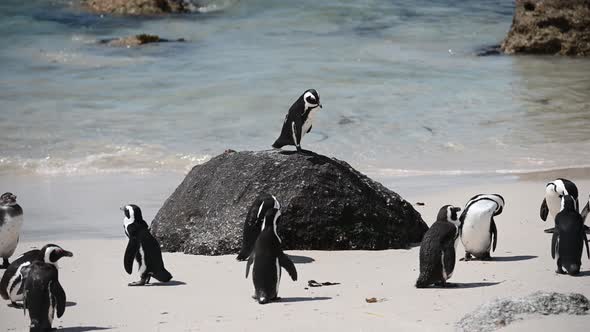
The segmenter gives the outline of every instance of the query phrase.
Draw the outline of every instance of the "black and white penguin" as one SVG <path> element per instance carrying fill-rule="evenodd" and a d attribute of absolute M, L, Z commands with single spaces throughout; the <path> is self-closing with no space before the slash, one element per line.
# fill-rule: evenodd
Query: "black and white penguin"
<path fill-rule="evenodd" d="M 253 249 L 257 238 L 261 231 L 262 224 L 267 211 L 270 209 L 280 210 L 280 204 L 274 196 L 267 193 L 261 193 L 256 199 L 250 207 L 247 214 L 243 230 L 242 247 L 236 259 L 239 261 L 244 261 L 249 257 Z"/>
<path fill-rule="evenodd" d="M 286 145 L 294 145 L 297 149 L 297 151 L 302 151 L 301 146 L 301 141 L 304 136 L 312 130 L 312 122 L 314 115 L 318 108 L 322 108 L 319 95 L 317 91 L 313 89 L 309 89 L 304 92 L 295 102 L 290 108 L 285 118 L 281 132 L 279 137 L 272 146 L 274 148 L 280 148 Z"/>
<path fill-rule="evenodd" d="M 19 204 L 16 201 L 16 196 L 9 192 L 5 192 L 0 198 L 0 256 L 3 260 L 3 264 L 0 265 L 0 269 L 6 269 L 9 265 L 9 259 L 14 253 L 18 244 L 23 220 L 23 211 Z"/>
<path fill-rule="evenodd" d="M 23 301 L 23 276 L 24 270 L 34 262 L 43 262 L 54 266 L 58 269 L 58 261 L 63 257 L 73 257 L 73 254 L 69 251 L 65 250 L 59 246 L 54 244 L 48 244 L 40 249 L 31 250 L 25 253 L 12 262 L 5 272 L 0 281 L 0 296 L 6 300 L 10 300 L 12 304 L 17 305 L 17 301 Z"/>
<path fill-rule="evenodd" d="M 420 263 L 420 273 L 415 285 L 418 288 L 423 288 L 432 285 L 443 286 L 447 286 L 446 281 L 451 277 L 454 270 L 456 255 L 456 247 L 458 242 L 460 225 L 458 213 L 462 208 L 446 205 L 439 210 L 436 220 L 424 235 L 420 247 L 419 261 Z"/>
<path fill-rule="evenodd" d="M 142 286 L 148 284 L 152 276 L 160 282 L 167 282 L 172 279 L 172 275 L 165 269 L 160 246 L 157 240 L 151 235 L 148 225 L 143 219 L 141 211 L 138 206 L 131 204 L 121 208 L 125 215 L 124 222 L 125 233 L 129 240 L 124 256 L 124 267 L 127 273 L 131 275 L 133 268 L 133 261 L 136 260 L 139 267 L 140 281 L 129 283 L 128 286 Z"/>
<path fill-rule="evenodd" d="M 54 265 L 36 261 L 26 268 L 26 278 L 24 282 L 24 298 L 23 302 L 25 310 L 28 310 L 31 323 L 30 328 L 30 332 L 39 332 L 52 331 L 52 325 L 55 314 L 61 319 L 65 311 L 66 303 L 66 294 L 58 280 L 58 270 Z"/>
<path fill-rule="evenodd" d="M 576 210 L 577 204 L 576 200 L 570 195 L 565 195 L 562 197 L 561 210 L 555 217 L 555 230 L 552 237 L 551 250 L 552 258 L 556 259 L 557 267 L 556 272 L 560 274 L 567 273 L 571 275 L 575 275 L 579 273 L 581 265 L 581 258 L 584 245 L 586 246 L 586 252 L 589 259 L 590 257 L 590 251 L 588 247 L 588 242 L 584 227 L 582 216 Z M 563 269 L 567 270 L 564 273 Z"/>
<path fill-rule="evenodd" d="M 261 232 L 256 241 L 254 251 L 249 257 L 246 268 L 246 278 L 248 277 L 250 266 L 253 265 L 252 277 L 255 290 L 254 298 L 262 305 L 271 301 L 278 300 L 278 292 L 281 275 L 281 267 L 286 269 L 293 281 L 297 281 L 297 272 L 295 266 L 288 256 L 284 254 L 281 248 L 281 241 L 276 231 L 277 221 L 280 216 L 280 210 L 272 208 L 268 210 L 265 214 Z"/>
<path fill-rule="evenodd" d="M 490 250 L 495 251 L 497 240 L 497 230 L 494 217 L 502 213 L 505 203 L 503 197 L 497 194 L 481 194 L 473 197 L 468 201 L 460 217 L 461 226 L 460 231 L 460 235 L 462 243 L 465 249 L 465 260 L 470 260 L 472 255 L 479 259 L 486 260 L 491 259 Z"/>
<path fill-rule="evenodd" d="M 559 178 L 547 184 L 545 190 L 545 195 L 540 208 L 540 216 L 543 221 L 547 221 L 547 219 L 554 224 L 555 216 L 561 211 L 561 197 L 565 195 L 571 195 L 575 202 L 575 210 L 579 212 L 578 191 L 577 186 L 571 181 L 563 178 Z M 551 233 L 554 231 L 554 227 L 552 227 L 543 231 L 547 233 Z"/>

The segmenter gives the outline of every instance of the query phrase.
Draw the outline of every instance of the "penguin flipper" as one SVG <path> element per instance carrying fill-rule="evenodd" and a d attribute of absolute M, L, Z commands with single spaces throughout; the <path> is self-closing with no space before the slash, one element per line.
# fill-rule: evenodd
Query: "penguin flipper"
<path fill-rule="evenodd" d="M 291 132 L 293 139 L 293 143 L 296 147 L 298 151 L 302 148 L 300 146 L 302 135 L 302 130 L 303 122 L 300 116 L 296 117 L 295 116 L 295 120 L 291 121 Z"/>
<path fill-rule="evenodd" d="M 250 267 L 254 260 L 254 254 L 252 254 L 248 259 L 246 266 L 246 270 L 245 277 L 247 280 L 249 273 Z"/>
<path fill-rule="evenodd" d="M 9 275 L 14 275 L 10 273 L 9 274 L 8 268 L 4 273 L 1 280 L 0 281 L 0 296 L 5 300 L 9 300 L 8 289 L 7 291 L 9 281 L 10 279 Z"/>
<path fill-rule="evenodd" d="M 124 256 L 124 266 L 125 270 L 128 274 L 132 274 L 133 262 L 136 255 L 139 249 L 139 242 L 134 238 L 129 238 L 129 240 Z"/>
<path fill-rule="evenodd" d="M 555 255 L 556 251 L 558 251 L 559 240 L 557 231 L 556 233 L 555 231 L 552 236 L 551 253 L 553 259 L 555 259 Z"/>
<path fill-rule="evenodd" d="M 583 223 L 590 212 L 590 200 L 585 206 L 581 213 L 582 219 Z"/>
<path fill-rule="evenodd" d="M 309 128 L 306 133 L 306 134 L 310 132 L 311 131 L 313 126 L 311 124 Z"/>
<path fill-rule="evenodd" d="M 279 263 L 282 267 L 286 269 L 290 276 L 293 281 L 297 281 L 297 272 L 295 267 L 293 263 L 289 257 L 283 253 L 279 256 Z"/>
<path fill-rule="evenodd" d="M 549 210 L 547 204 L 546 199 L 543 199 L 542 206 L 541 204 L 540 211 L 540 216 L 543 221 L 546 221 L 548 214 Z"/>
<path fill-rule="evenodd" d="M 56 300 L 57 315 L 59 319 L 60 318 L 62 317 L 65 311 L 66 299 L 66 294 L 58 280 L 56 278 L 55 282 L 51 282 L 51 291 L 54 296 L 55 296 Z"/>
<path fill-rule="evenodd" d="M 590 249 L 589 247 L 587 235 L 586 236 L 585 230 L 582 231 L 583 241 L 585 244 L 587 255 L 587 256 L 590 260 Z"/>
<path fill-rule="evenodd" d="M 493 218 L 492 217 L 490 228 L 490 232 L 492 236 L 492 250 L 494 253 L 496 248 L 497 242 L 497 229 Z"/>

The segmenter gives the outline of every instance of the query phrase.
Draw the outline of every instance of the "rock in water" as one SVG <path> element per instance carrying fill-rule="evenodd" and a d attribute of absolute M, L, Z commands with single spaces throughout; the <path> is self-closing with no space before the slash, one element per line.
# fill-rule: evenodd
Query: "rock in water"
<path fill-rule="evenodd" d="M 457 324 L 458 331 L 477 331 L 484 332 L 493 331 L 507 325 L 516 320 L 523 319 L 522 315 L 531 314 L 537 314 L 546 315 L 563 313 L 581 315 L 586 313 L 590 308 L 590 302 L 584 295 L 576 293 L 563 294 L 554 292 L 536 292 L 525 297 L 515 298 L 498 299 L 482 305 L 472 312 L 464 316 Z"/>
<path fill-rule="evenodd" d="M 169 13 L 184 13 L 189 11 L 183 0 L 87 0 L 84 4 L 89 10 L 95 13 L 106 14 L 131 15 L 155 15 Z"/>
<path fill-rule="evenodd" d="M 508 54 L 523 53 L 537 54 L 590 55 L 590 0 L 516 0 L 515 12 L 511 28 L 501 46 L 503 51 Z"/>
<path fill-rule="evenodd" d="M 397 194 L 365 176 L 343 161 L 316 154 L 302 154 L 276 151 L 236 152 L 229 150 L 204 164 L 195 166 L 158 212 L 152 224 L 152 231 L 166 251 L 181 251 L 192 254 L 216 255 L 237 253 L 241 245 L 242 229 L 248 209 L 259 193 L 264 192 L 273 193 L 281 203 L 282 215 L 277 228 L 285 249 L 343 250 L 352 249 L 374 250 L 393 248 L 406 248 L 411 243 L 419 242 L 428 228 L 417 211 Z"/>

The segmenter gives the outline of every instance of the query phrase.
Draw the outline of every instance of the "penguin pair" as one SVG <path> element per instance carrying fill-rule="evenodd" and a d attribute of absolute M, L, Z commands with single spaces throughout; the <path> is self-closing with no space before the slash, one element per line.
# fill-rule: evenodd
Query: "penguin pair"
<path fill-rule="evenodd" d="M 545 188 L 545 194 L 540 209 L 540 216 L 543 221 L 547 221 L 548 219 L 554 223 L 556 216 L 561 210 L 562 197 L 567 195 L 571 197 L 574 202 L 576 212 L 579 212 L 578 189 L 574 182 L 563 178 L 559 178 L 548 183 Z M 553 233 L 555 230 L 555 226 L 544 230 L 545 233 Z M 588 210 L 583 210 L 582 213 L 583 220 L 585 220 Z M 584 229 L 586 233 L 590 233 L 590 228 L 584 224 Z"/>
<path fill-rule="evenodd" d="M 19 204 L 17 204 L 15 195 L 9 192 L 6 192 L 0 196 L 0 257 L 3 261 L 0 269 L 5 269 L 9 267 L 9 259 L 14 253 L 19 241 L 20 233 L 23 222 L 23 211 Z"/>
<path fill-rule="evenodd" d="M 58 261 L 63 257 L 73 257 L 73 254 L 69 251 L 65 250 L 59 246 L 54 244 L 48 244 L 40 249 L 35 249 L 25 253 L 10 264 L 10 265 L 6 270 L 0 281 L 0 295 L 3 299 L 11 301 L 13 305 L 17 305 L 17 302 L 22 301 L 24 297 L 23 286 L 26 279 L 27 269 L 36 262 L 40 262 L 54 266 L 57 270 L 58 266 Z"/>
<path fill-rule="evenodd" d="M 142 286 L 148 284 L 152 276 L 160 282 L 167 282 L 172 279 L 172 275 L 165 269 L 160 246 L 157 240 L 151 235 L 148 225 L 143 219 L 140 208 L 136 205 L 131 204 L 121 208 L 125 215 L 124 222 L 124 227 L 125 233 L 129 240 L 124 255 L 124 268 L 128 274 L 132 274 L 134 260 L 138 263 L 140 280 L 135 282 L 129 283 L 128 286 Z"/>
<path fill-rule="evenodd" d="M 304 92 L 293 104 L 290 108 L 285 118 L 279 138 L 273 143 L 272 147 L 279 149 L 286 145 L 294 145 L 299 152 L 305 151 L 301 147 L 301 141 L 304 136 L 312 130 L 312 124 L 314 116 L 318 108 L 322 108 L 319 95 L 317 91 L 313 89 L 309 89 Z"/>
<path fill-rule="evenodd" d="M 504 198 L 498 194 L 479 194 L 471 198 L 467 203 L 460 217 L 460 224 L 461 222 L 460 233 L 461 241 L 465 249 L 465 256 L 464 260 L 469 261 L 474 257 L 481 260 L 487 260 L 491 259 L 490 251 L 495 251 L 497 243 L 498 234 L 494 218 L 502 213 L 505 203 Z"/>
<path fill-rule="evenodd" d="M 553 259 L 556 259 L 557 268 L 556 272 L 562 274 L 577 275 L 581 267 L 581 258 L 584 245 L 586 248 L 586 254 L 590 260 L 590 251 L 584 225 L 584 218 L 577 212 L 577 199 L 570 195 L 563 195 L 561 198 L 561 206 L 560 211 L 555 216 L 555 227 L 553 231 L 551 246 L 551 254 Z M 590 209 L 590 205 L 586 205 L 586 208 Z"/>
<path fill-rule="evenodd" d="M 265 304 L 269 302 L 278 300 L 278 292 L 281 276 L 282 268 L 286 269 L 293 281 L 297 281 L 297 272 L 293 263 L 287 255 L 281 250 L 281 240 L 277 233 L 277 223 L 280 217 L 280 205 L 274 196 L 267 194 L 263 194 L 258 197 L 250 208 L 247 217 L 244 227 L 244 232 L 242 249 L 236 259 L 241 260 L 247 257 L 248 259 L 246 267 L 246 277 L 247 279 L 252 265 L 252 276 L 255 292 L 253 298 L 261 304 Z"/>

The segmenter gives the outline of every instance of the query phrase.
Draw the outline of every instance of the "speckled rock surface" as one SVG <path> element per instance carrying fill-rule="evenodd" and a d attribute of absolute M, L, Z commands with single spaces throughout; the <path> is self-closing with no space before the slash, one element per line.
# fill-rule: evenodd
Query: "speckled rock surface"
<path fill-rule="evenodd" d="M 86 0 L 82 6 L 95 13 L 104 14 L 131 15 L 155 15 L 169 13 L 184 13 L 189 11 L 183 0 Z"/>
<path fill-rule="evenodd" d="M 508 34 L 501 46 L 502 50 L 508 54 L 525 53 L 538 54 L 582 55 L 590 56 L 590 0 L 516 0 L 515 12 L 512 25 Z"/>
<path fill-rule="evenodd" d="M 571 314 L 580 315 L 585 314 L 590 308 L 589 300 L 583 294 L 573 293 L 564 294 L 553 292 L 536 292 L 526 297 L 498 299 L 482 305 L 472 312 L 464 316 L 456 325 L 458 331 L 479 331 L 481 332 L 494 331 L 507 325 L 514 321 L 523 319 L 528 315 L 541 314 L 541 315 L 564 314 Z"/>
<path fill-rule="evenodd" d="M 192 254 L 216 255 L 237 253 L 240 249 L 243 224 L 249 207 L 259 193 L 265 191 L 275 195 L 281 203 L 283 213 L 277 229 L 284 249 L 306 249 L 327 250 L 404 248 L 419 241 L 428 228 L 417 211 L 397 194 L 355 170 L 345 162 L 315 154 L 282 153 L 277 151 L 241 152 L 230 151 L 216 157 L 204 164 L 195 166 L 158 212 L 152 224 L 152 231 L 166 251 L 180 251 Z"/>

